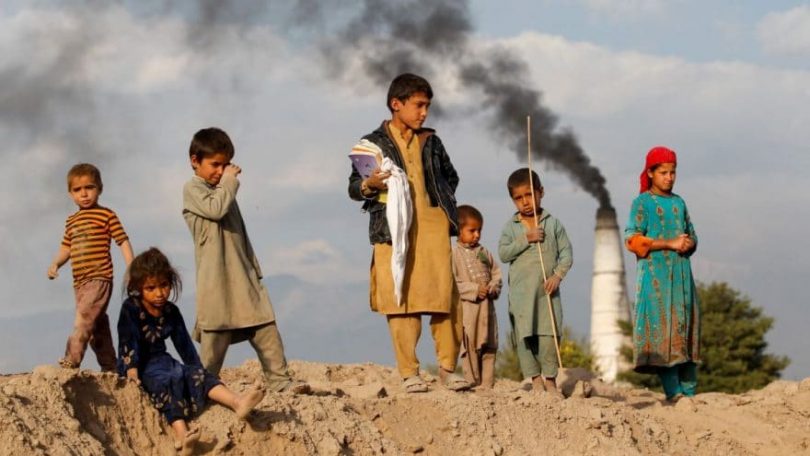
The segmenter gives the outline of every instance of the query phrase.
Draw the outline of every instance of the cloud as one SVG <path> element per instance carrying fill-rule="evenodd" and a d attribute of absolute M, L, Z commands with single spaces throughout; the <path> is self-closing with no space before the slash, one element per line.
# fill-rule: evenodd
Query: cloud
<path fill-rule="evenodd" d="M 321 285 L 326 284 L 342 284 L 354 282 L 364 283 L 368 277 L 368 265 L 349 264 L 345 253 L 332 244 L 340 236 L 336 236 L 330 240 L 322 239 L 308 239 L 289 247 L 284 247 L 272 250 L 266 256 L 269 260 L 269 269 L 274 275 L 289 274 L 302 278 L 309 282 Z M 368 255 L 370 259 L 370 249 L 364 249 Z"/>
<path fill-rule="evenodd" d="M 801 5 L 786 11 L 769 13 L 758 23 L 757 32 L 761 45 L 765 51 L 772 54 L 810 56 L 810 5 Z"/>

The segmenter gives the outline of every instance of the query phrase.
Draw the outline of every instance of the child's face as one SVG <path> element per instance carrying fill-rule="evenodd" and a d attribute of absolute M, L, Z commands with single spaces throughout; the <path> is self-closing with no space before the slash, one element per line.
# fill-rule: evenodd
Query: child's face
<path fill-rule="evenodd" d="M 666 195 L 671 194 L 676 178 L 676 163 L 662 163 L 653 170 L 647 172 L 648 176 L 651 180 L 651 189 L 654 193 Z"/>
<path fill-rule="evenodd" d="M 522 217 L 533 217 L 537 211 L 541 206 L 541 201 L 544 194 L 544 188 L 536 189 L 534 193 L 534 198 L 536 205 L 533 205 L 532 192 L 532 187 L 527 183 L 525 184 L 516 186 L 511 191 L 511 196 L 517 210 Z"/>
<path fill-rule="evenodd" d="M 81 175 L 73 178 L 70 183 L 69 194 L 76 205 L 81 209 L 88 209 L 96 206 L 100 192 L 99 188 L 92 176 L 86 175 Z"/>
<path fill-rule="evenodd" d="M 153 314 L 160 314 L 169 297 L 171 290 L 171 284 L 168 278 L 154 276 L 146 278 L 141 288 L 141 300 L 147 311 Z"/>
<path fill-rule="evenodd" d="M 427 117 L 431 101 L 424 92 L 416 92 L 403 102 L 397 98 L 391 99 L 391 106 L 394 110 L 393 115 L 393 120 L 400 122 L 412 130 L 417 130 L 421 128 Z"/>
<path fill-rule="evenodd" d="M 482 223 L 474 218 L 467 218 L 461 226 L 459 232 L 459 241 L 462 243 L 468 244 L 472 247 L 477 246 L 480 240 L 482 228 Z"/>
<path fill-rule="evenodd" d="M 196 175 L 202 178 L 210 185 L 215 186 L 220 182 L 224 170 L 230 163 L 231 159 L 224 153 L 215 153 L 215 154 L 198 160 L 196 156 L 191 156 L 191 164 Z"/>

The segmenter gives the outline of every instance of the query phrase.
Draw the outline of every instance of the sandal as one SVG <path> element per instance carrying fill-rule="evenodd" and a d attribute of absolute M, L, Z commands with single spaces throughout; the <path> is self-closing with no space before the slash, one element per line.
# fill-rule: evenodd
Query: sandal
<path fill-rule="evenodd" d="M 424 381 L 419 375 L 415 375 L 404 379 L 403 384 L 406 393 L 418 393 L 427 392 L 428 390 L 427 384 Z"/>
<path fill-rule="evenodd" d="M 473 386 L 462 377 L 457 374 L 441 369 L 440 371 L 440 375 L 443 385 L 448 389 L 452 391 L 462 391 L 470 389 Z"/>

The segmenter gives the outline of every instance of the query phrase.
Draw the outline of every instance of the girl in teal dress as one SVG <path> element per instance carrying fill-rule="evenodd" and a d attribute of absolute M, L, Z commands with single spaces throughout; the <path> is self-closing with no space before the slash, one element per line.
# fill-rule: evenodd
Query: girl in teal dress
<path fill-rule="evenodd" d="M 683 199 L 672 191 L 676 177 L 676 155 L 674 151 L 661 146 L 651 149 L 647 156 L 645 169 L 640 176 L 641 184 L 640 194 L 633 202 L 625 232 L 625 240 L 628 250 L 636 254 L 638 260 L 633 339 L 635 371 L 659 374 L 667 400 L 676 400 L 681 396 L 694 396 L 697 384 L 697 365 L 699 361 L 700 311 L 689 259 L 697 247 L 697 237 Z"/>
<path fill-rule="evenodd" d="M 188 426 L 187 421 L 199 413 L 210 399 L 234 410 L 239 418 L 245 418 L 264 396 L 262 388 L 252 387 L 242 394 L 235 394 L 216 377 L 203 368 L 178 307 L 168 299 L 178 292 L 181 285 L 180 278 L 163 253 L 155 248 L 150 248 L 132 261 L 127 272 L 126 289 L 128 297 L 122 305 L 118 323 L 119 345 L 118 369 L 120 374 L 143 387 L 156 407 L 167 420 L 175 434 L 175 445 L 181 454 L 192 454 L 196 443 L 200 436 L 198 428 Z M 167 351 L 165 339 L 170 339 L 183 362 L 174 359 Z"/>

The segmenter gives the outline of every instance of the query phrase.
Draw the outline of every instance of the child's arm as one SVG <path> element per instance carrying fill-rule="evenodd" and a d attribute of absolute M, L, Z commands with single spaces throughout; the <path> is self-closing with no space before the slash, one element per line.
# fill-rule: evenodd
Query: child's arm
<path fill-rule="evenodd" d="M 118 343 L 118 351 L 119 365 L 122 366 L 128 379 L 134 380 L 138 379 L 139 348 L 139 329 L 137 321 L 137 316 L 132 315 L 132 303 L 129 298 L 122 306 L 117 324 L 119 338 Z"/>
<path fill-rule="evenodd" d="M 67 262 L 70 256 L 70 248 L 64 245 L 61 245 L 57 254 L 48 269 L 47 275 L 50 280 L 55 279 L 58 275 L 58 269 Z"/>
<path fill-rule="evenodd" d="M 544 288 L 547 294 L 552 294 L 558 289 L 561 282 L 573 265 L 573 253 L 572 246 L 563 225 L 558 220 L 554 227 L 554 234 L 557 240 L 557 263 L 549 277 L 548 275 Z"/>
<path fill-rule="evenodd" d="M 235 201 L 236 194 L 239 187 L 239 181 L 234 175 L 224 173 L 218 186 L 211 188 L 202 182 L 192 181 L 185 185 L 183 198 L 184 209 L 201 217 L 212 220 L 217 221 L 221 220 L 228 212 L 233 201 Z"/>
<path fill-rule="evenodd" d="M 202 365 L 198 354 L 191 338 L 187 330 L 183 317 L 176 305 L 172 305 L 171 314 L 166 318 L 170 320 L 172 328 L 170 336 L 177 352 L 180 356 L 184 364 L 190 366 L 201 367 Z"/>
<path fill-rule="evenodd" d="M 491 253 L 487 250 L 487 254 L 490 260 L 491 268 L 491 279 L 488 285 L 489 297 L 494 300 L 498 298 L 500 294 L 502 287 L 502 272 L 500 267 L 494 260 Z"/>
<path fill-rule="evenodd" d="M 124 240 L 119 246 L 120 250 L 125 261 L 126 266 L 129 266 L 133 259 L 133 251 L 129 240 Z"/>
<path fill-rule="evenodd" d="M 514 222 L 509 221 L 503 230 L 500 238 L 498 251 L 501 262 L 507 263 L 511 263 L 522 253 L 529 248 L 530 244 L 528 240 L 523 236 L 514 236 L 510 225 Z"/>

